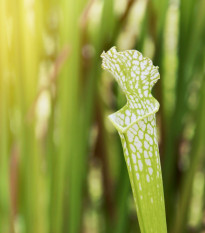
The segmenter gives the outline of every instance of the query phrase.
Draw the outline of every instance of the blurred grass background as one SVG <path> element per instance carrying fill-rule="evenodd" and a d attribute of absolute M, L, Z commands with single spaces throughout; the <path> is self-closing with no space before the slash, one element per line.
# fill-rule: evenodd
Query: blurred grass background
<path fill-rule="evenodd" d="M 160 151 L 163 173 L 168 229 L 170 233 L 205 233 L 205 0 L 77 0 L 17 0 L 0 0 L 0 233 L 116 233 L 139 232 L 136 214 L 120 141 L 116 131 L 107 118 L 109 114 L 121 108 L 127 101 L 110 75 L 102 71 L 100 54 L 114 45 L 120 50 L 129 49 L 136 49 L 152 59 L 155 65 L 159 66 L 161 78 L 154 88 L 153 93 L 161 105 L 157 118 Z"/>

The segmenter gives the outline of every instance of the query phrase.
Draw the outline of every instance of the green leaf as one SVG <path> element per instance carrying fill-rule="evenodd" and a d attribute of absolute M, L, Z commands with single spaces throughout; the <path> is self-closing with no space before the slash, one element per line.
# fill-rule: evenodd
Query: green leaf
<path fill-rule="evenodd" d="M 135 202 L 140 228 L 142 233 L 167 233 L 162 180 L 161 170 L 156 130 L 156 119 L 155 114 L 159 108 L 159 104 L 156 99 L 155 100 L 151 94 L 151 89 L 159 78 L 158 67 L 155 67 L 150 59 L 144 58 L 140 52 L 133 50 L 129 50 L 122 52 L 117 52 L 115 46 L 106 53 L 104 51 L 101 56 L 103 58 L 102 67 L 113 75 L 125 94 L 127 99 L 127 104 L 117 112 L 109 116 L 111 121 L 118 131 L 121 138 L 126 162 Z"/>

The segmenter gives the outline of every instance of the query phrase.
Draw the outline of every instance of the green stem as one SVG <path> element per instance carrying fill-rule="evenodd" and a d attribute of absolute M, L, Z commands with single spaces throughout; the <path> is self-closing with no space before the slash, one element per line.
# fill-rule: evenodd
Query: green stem
<path fill-rule="evenodd" d="M 6 14 L 6 1 L 2 0 L 0 3 L 0 62 L 0 130 L 0 178 L 0 233 L 8 233 L 12 231 L 13 225 L 11 221 L 11 203 L 10 190 L 9 183 L 10 185 L 9 168 L 9 158 L 10 160 L 9 151 L 9 143 L 8 138 L 9 134 L 8 121 L 8 83 L 9 83 L 8 79 L 10 78 L 8 75 L 9 71 L 8 56 L 8 42 L 6 38 L 7 31 L 5 22 L 7 21 Z"/>
<path fill-rule="evenodd" d="M 188 171 L 184 177 L 184 180 L 182 188 L 181 196 L 178 208 L 175 227 L 174 226 L 173 233 L 180 233 L 185 231 L 185 228 L 187 219 L 190 200 L 192 191 L 193 181 L 196 172 L 198 167 L 201 162 L 203 163 L 203 159 L 202 159 L 204 148 L 204 144 L 203 140 L 205 136 L 205 108 L 202 106 L 205 106 L 205 82 L 203 78 L 202 82 L 203 81 L 200 93 L 201 93 L 201 97 L 200 102 L 198 108 L 197 121 L 196 119 L 197 124 L 193 141 L 192 148 L 190 154 L 191 161 L 190 162 L 191 165 Z"/>

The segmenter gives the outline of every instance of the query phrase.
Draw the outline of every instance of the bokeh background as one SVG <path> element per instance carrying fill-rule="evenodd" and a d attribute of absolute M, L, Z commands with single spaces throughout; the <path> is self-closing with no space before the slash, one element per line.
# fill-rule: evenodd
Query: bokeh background
<path fill-rule="evenodd" d="M 129 181 L 120 141 L 117 132 L 106 117 L 127 103 L 124 96 L 111 75 L 101 69 L 101 53 L 116 45 L 118 50 L 136 49 L 153 60 L 154 65 L 159 66 L 161 78 L 153 89 L 153 94 L 161 104 L 157 117 L 158 134 L 164 185 L 168 228 L 170 233 L 205 233 L 205 0 L 199 0 L 42 0 L 0 0 L 0 233 L 140 233 Z"/>

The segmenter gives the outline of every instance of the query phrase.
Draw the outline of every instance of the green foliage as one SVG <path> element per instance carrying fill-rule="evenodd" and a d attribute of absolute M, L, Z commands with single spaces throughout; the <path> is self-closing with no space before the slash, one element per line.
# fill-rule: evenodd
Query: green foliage
<path fill-rule="evenodd" d="M 159 232 L 163 233 L 167 232 L 162 181 L 161 174 L 161 170 L 157 139 L 155 114 L 159 107 L 159 103 L 155 100 L 151 94 L 151 88 L 159 78 L 158 68 L 154 66 L 149 58 L 143 58 L 142 54 L 137 51 L 129 50 L 122 52 L 117 52 L 114 47 L 100 56 L 104 59 L 102 65 L 104 69 L 109 71 L 115 78 L 125 94 L 127 99 L 127 104 L 120 110 L 110 116 L 110 119 L 118 131 L 122 142 L 126 162 L 128 170 L 138 216 L 141 232 Z"/>
<path fill-rule="evenodd" d="M 153 96 L 161 103 L 158 111 L 158 102 L 150 96 L 150 102 L 155 106 L 156 118 L 155 136 L 152 140 L 158 139 L 162 171 L 168 233 L 178 233 L 203 232 L 204 198 L 205 183 L 204 172 L 204 127 L 205 23 L 205 0 L 158 1 L 130 0 L 75 0 L 44 0 L 0 0 L 0 233 L 80 233 L 126 233 L 140 232 L 139 226 L 143 228 L 142 215 L 150 214 L 148 228 L 158 207 L 161 216 L 156 224 L 165 228 L 164 212 L 162 203 L 157 204 L 157 195 L 155 205 L 149 205 L 149 196 L 143 196 L 148 200 L 145 207 L 140 205 L 137 218 L 121 142 L 112 124 L 106 119 L 110 112 L 120 111 L 110 117 L 126 142 L 130 142 L 128 133 L 136 124 L 124 129 L 114 117 L 131 107 L 124 104 L 125 96 L 132 102 L 121 84 L 122 91 L 109 74 L 102 71 L 100 54 L 115 45 L 121 50 L 137 49 L 153 61 L 153 71 L 158 65 L 161 79 L 153 88 Z M 135 174 L 129 167 L 137 166 L 130 156 L 128 168 L 130 177 Z M 141 184 L 146 191 L 152 183 L 151 176 L 148 184 L 145 178 Z M 138 183 L 134 177 L 132 187 L 139 194 Z M 152 163 L 153 174 L 155 168 L 159 173 L 159 163 Z M 148 120 L 148 115 L 137 122 Z M 152 193 L 157 192 L 153 182 Z M 144 169 L 140 178 L 146 177 Z M 160 177 L 157 184 L 162 188 Z M 142 165 L 147 168 L 145 160 Z M 140 114 L 133 111 L 136 117 Z M 141 199 L 138 194 L 136 201 Z M 148 208 L 148 212 L 143 209 Z"/>

